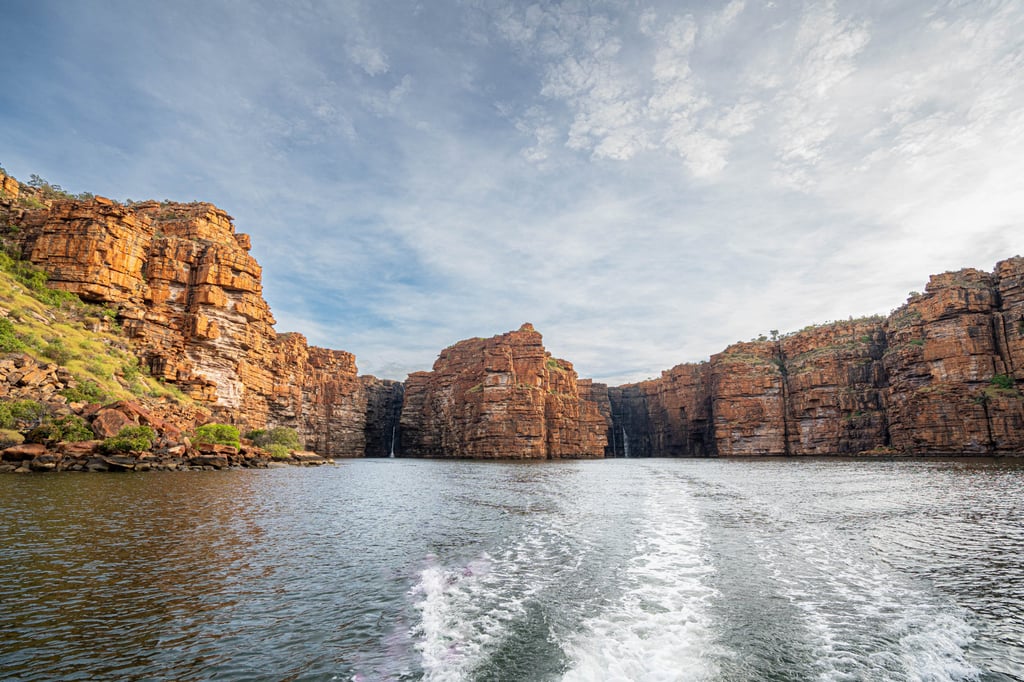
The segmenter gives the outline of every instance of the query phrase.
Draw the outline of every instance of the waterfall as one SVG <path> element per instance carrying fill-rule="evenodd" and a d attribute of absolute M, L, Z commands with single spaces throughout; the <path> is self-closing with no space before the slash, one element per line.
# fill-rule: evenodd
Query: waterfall
<path fill-rule="evenodd" d="M 394 459 L 395 455 L 395 439 L 397 424 L 393 423 L 391 434 L 391 439 L 389 457 Z"/>
<path fill-rule="evenodd" d="M 629 450 L 629 440 L 628 435 L 624 427 L 622 427 L 622 432 L 624 453 L 624 457 L 630 457 Z"/>

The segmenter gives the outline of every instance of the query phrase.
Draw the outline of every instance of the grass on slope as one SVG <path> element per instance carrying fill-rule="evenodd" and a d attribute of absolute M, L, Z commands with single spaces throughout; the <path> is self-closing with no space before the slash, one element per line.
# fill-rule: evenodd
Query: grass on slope
<path fill-rule="evenodd" d="M 81 387 L 79 394 L 68 395 L 71 399 L 87 397 L 99 401 L 146 396 L 165 397 L 181 402 L 187 402 L 187 398 L 175 387 L 160 382 L 149 376 L 139 364 L 115 320 L 117 310 L 83 303 L 73 294 L 45 288 L 45 274 L 24 261 L 17 261 L 0 250 L 0 352 L 22 351 L 44 362 L 54 362 L 67 368 L 77 379 Z"/>

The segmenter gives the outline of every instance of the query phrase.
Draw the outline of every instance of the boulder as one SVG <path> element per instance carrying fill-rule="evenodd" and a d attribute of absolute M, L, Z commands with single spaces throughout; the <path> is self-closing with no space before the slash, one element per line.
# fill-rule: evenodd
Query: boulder
<path fill-rule="evenodd" d="M 137 421 L 135 421 L 121 410 L 105 408 L 98 411 L 91 425 L 93 433 L 100 439 L 112 438 L 118 434 L 125 427 L 138 425 Z"/>
<path fill-rule="evenodd" d="M 45 445 L 34 443 L 26 443 L 7 448 L 0 453 L 0 457 L 5 461 L 20 462 L 20 461 L 31 460 L 47 453 L 47 449 Z"/>

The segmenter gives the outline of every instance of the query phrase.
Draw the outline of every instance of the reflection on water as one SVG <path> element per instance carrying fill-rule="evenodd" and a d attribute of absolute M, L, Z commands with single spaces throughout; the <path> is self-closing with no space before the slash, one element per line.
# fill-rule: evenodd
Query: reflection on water
<path fill-rule="evenodd" d="M 0 477 L 0 679 L 46 680 L 143 679 L 462 680 L 1024 680 L 1024 463 L 1008 461 L 662 460 L 526 463 L 391 460 L 350 461 L 329 469 Z"/>

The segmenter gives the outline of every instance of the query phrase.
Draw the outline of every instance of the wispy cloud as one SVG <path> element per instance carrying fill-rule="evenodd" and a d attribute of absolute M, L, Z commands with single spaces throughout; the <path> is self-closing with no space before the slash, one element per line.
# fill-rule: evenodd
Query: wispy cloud
<path fill-rule="evenodd" d="M 1024 212 L 1017 190 L 1024 166 L 1024 9 L 1012 0 L 973 3 L 910 1 L 893 4 L 736 0 L 711 3 L 459 0 L 425 3 L 136 3 L 126 1 L 94 6 L 37 2 L 8 12 L 0 36 L 10 50 L 38 55 L 21 74 L 25 86 L 0 92 L 0 162 L 17 175 L 40 173 L 68 187 L 124 197 L 213 200 L 234 215 L 240 230 L 251 232 L 279 329 L 304 331 L 314 343 L 355 351 L 361 370 L 392 377 L 430 366 L 438 350 L 463 337 L 495 334 L 533 321 L 554 352 L 575 362 L 581 373 L 613 381 L 649 377 L 680 361 L 701 359 L 738 339 L 854 314 L 886 312 L 933 272 L 965 265 L 990 268 L 995 259 L 1022 251 Z"/>

